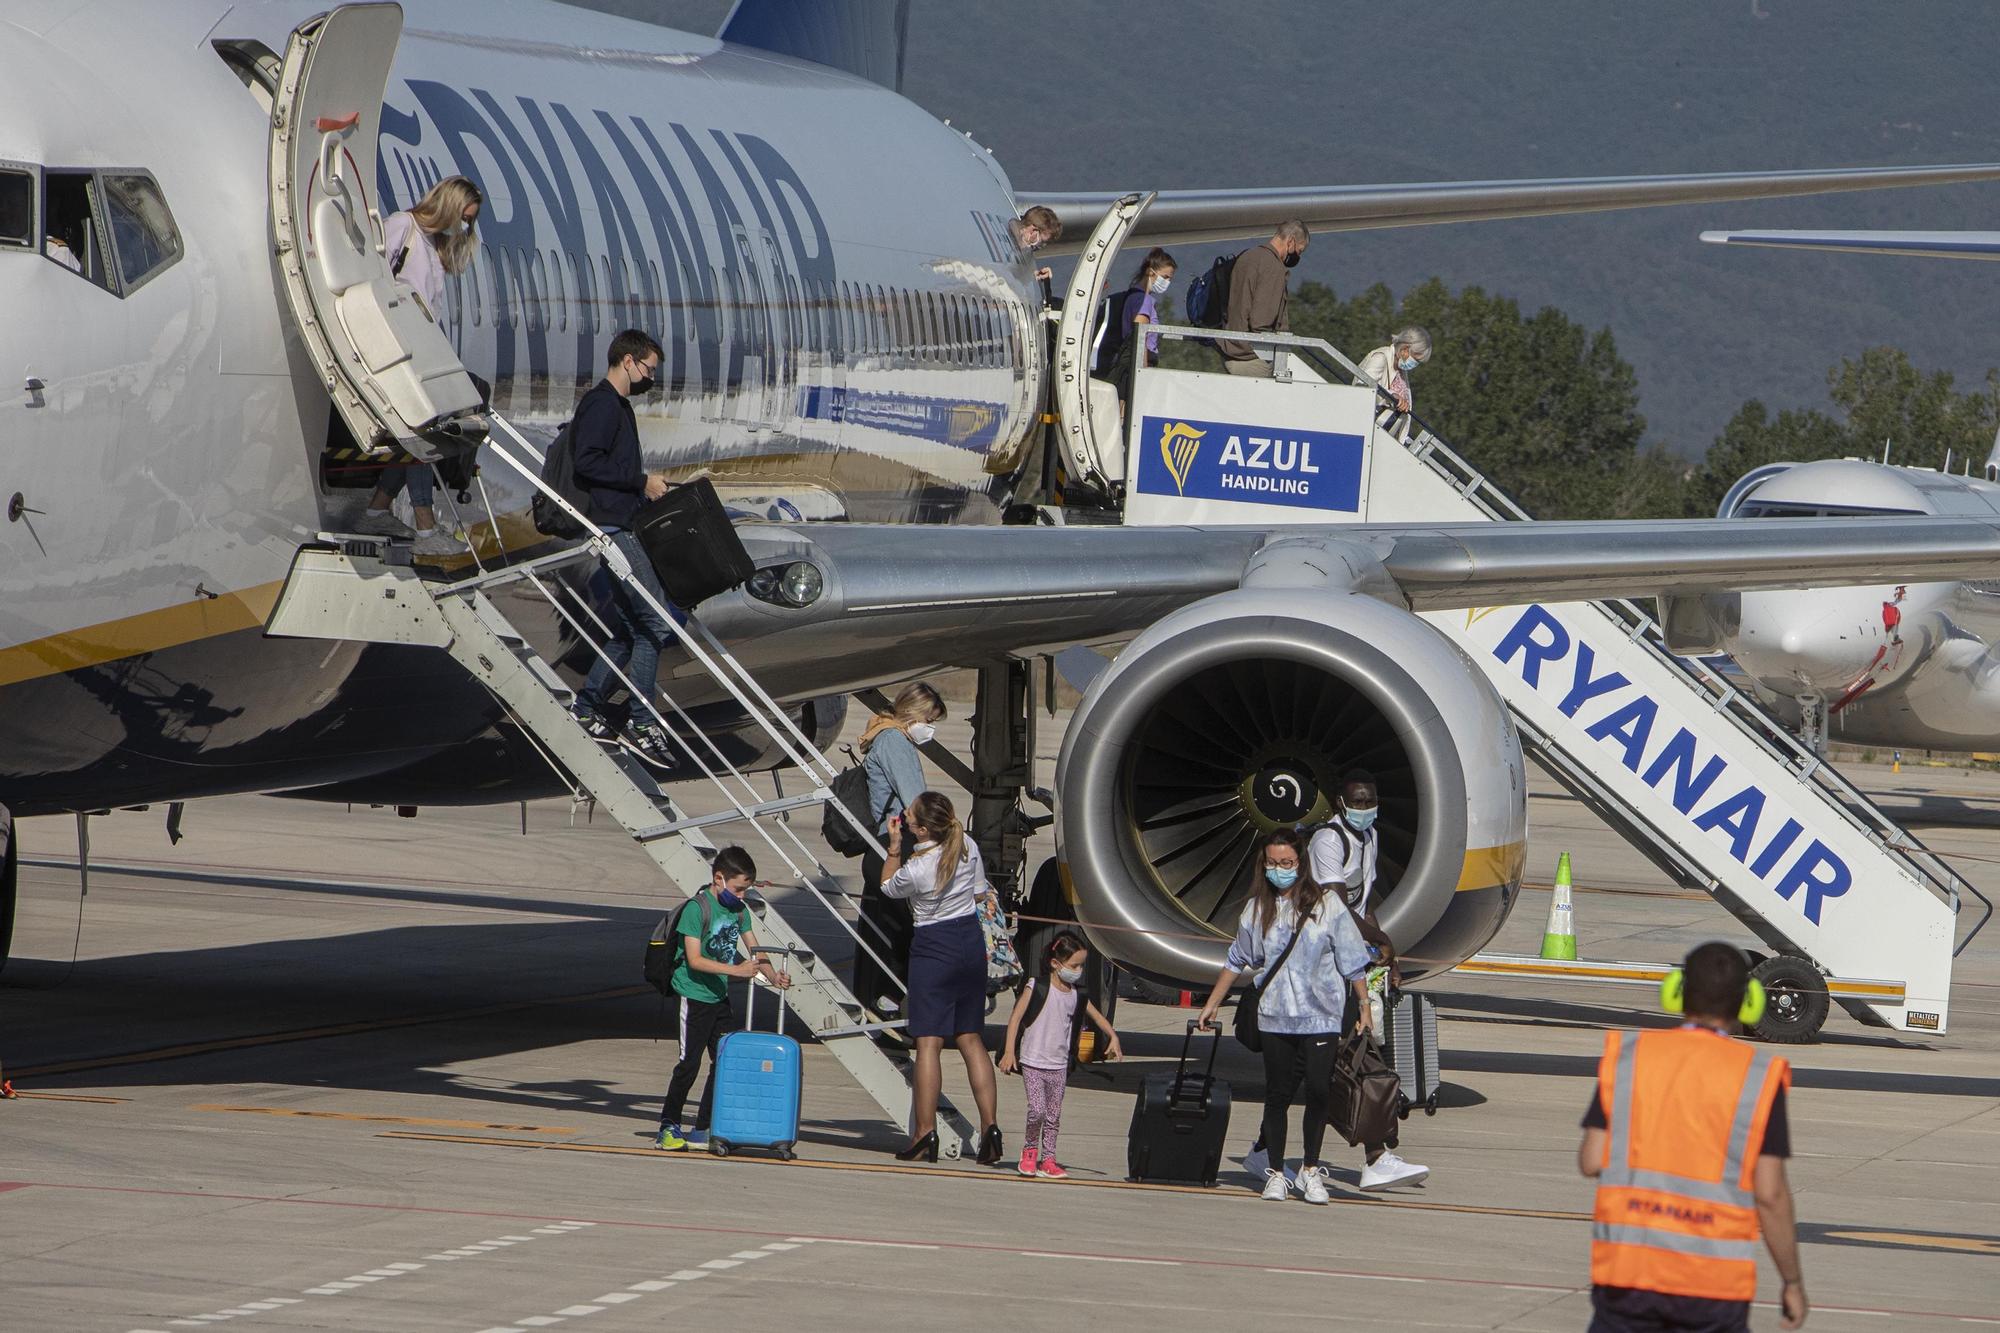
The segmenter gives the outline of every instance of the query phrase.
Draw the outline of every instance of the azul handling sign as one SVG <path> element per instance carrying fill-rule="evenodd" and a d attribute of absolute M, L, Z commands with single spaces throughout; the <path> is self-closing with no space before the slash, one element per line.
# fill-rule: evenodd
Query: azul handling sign
<path fill-rule="evenodd" d="M 1765 791 L 1748 773 L 1677 720 L 1672 702 L 1663 704 L 1610 664 L 1600 666 L 1599 654 L 1547 608 L 1530 604 L 1490 649 L 1495 659 L 1602 747 L 1608 759 L 1618 762 L 1670 804 L 1704 836 L 1717 843 L 1755 879 L 1818 926 L 1832 903 L 1852 888 L 1855 875 L 1846 860 L 1787 811 L 1782 795 Z"/>
<path fill-rule="evenodd" d="M 1281 505 L 1352 514 L 1360 510 L 1364 441 L 1359 434 L 1333 433 L 1290 426 L 1266 426 L 1147 415 L 1143 420 L 1135 489 L 1145 494 L 1186 499 Z"/>

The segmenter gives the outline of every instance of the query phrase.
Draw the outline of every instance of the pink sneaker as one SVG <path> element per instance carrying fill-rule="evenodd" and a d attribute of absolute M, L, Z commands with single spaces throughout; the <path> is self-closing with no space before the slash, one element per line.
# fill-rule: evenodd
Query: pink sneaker
<path fill-rule="evenodd" d="M 1042 1178 L 1054 1180 L 1063 1180 L 1068 1178 L 1068 1172 L 1060 1166 L 1056 1159 L 1051 1156 L 1041 1159 L 1038 1173 Z"/>
<path fill-rule="evenodd" d="M 1018 1174 L 1025 1177 L 1032 1177 L 1036 1175 L 1038 1162 L 1038 1150 L 1033 1147 L 1023 1149 L 1017 1168 Z"/>

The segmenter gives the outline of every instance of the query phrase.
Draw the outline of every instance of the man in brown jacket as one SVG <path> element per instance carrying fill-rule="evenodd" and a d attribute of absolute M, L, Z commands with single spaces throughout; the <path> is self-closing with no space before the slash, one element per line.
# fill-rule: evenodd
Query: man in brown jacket
<path fill-rule="evenodd" d="M 1309 244 L 1309 232 L 1303 221 L 1293 220 L 1282 223 L 1271 240 L 1240 255 L 1233 263 L 1224 329 L 1255 333 L 1288 331 L 1288 270 L 1297 264 Z M 1259 356 L 1251 344 L 1219 339 L 1217 345 L 1229 373 L 1257 377 L 1271 377 L 1272 363 Z"/>

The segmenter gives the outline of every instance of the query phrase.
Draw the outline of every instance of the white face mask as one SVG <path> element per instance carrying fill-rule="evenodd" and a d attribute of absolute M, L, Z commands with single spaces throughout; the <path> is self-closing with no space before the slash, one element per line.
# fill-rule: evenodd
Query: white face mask
<path fill-rule="evenodd" d="M 920 746 L 928 743 L 935 738 L 936 730 L 931 723 L 912 723 L 906 729 L 906 734 L 911 741 Z"/>
<path fill-rule="evenodd" d="M 1055 974 L 1065 985 L 1074 986 L 1081 980 L 1083 973 L 1082 967 L 1076 968 L 1058 968 Z"/>
<path fill-rule="evenodd" d="M 1156 295 L 1163 295 L 1170 289 L 1172 279 L 1162 276 L 1154 278 L 1150 284 L 1150 291 Z"/>

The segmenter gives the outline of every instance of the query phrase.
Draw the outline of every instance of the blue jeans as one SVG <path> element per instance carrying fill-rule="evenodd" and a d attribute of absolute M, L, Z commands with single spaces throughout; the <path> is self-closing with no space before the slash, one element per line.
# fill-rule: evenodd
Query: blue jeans
<path fill-rule="evenodd" d="M 606 696 L 617 684 L 613 666 L 623 669 L 635 688 L 651 694 L 656 685 L 660 653 L 674 636 L 673 626 L 630 590 L 629 586 L 600 568 L 592 580 L 600 590 L 608 586 L 612 638 L 604 646 L 604 655 L 593 664 L 578 698 L 578 704 L 601 715 L 607 715 Z M 605 529 L 632 566 L 635 577 L 662 606 L 670 605 L 650 560 L 635 535 L 625 530 Z M 649 720 L 635 700 L 631 706 L 639 720 Z"/>
<path fill-rule="evenodd" d="M 418 463 L 384 468 L 378 477 L 378 490 L 393 500 L 407 482 L 411 504 L 419 508 L 432 508 L 434 498 L 434 477 L 429 464 Z"/>

